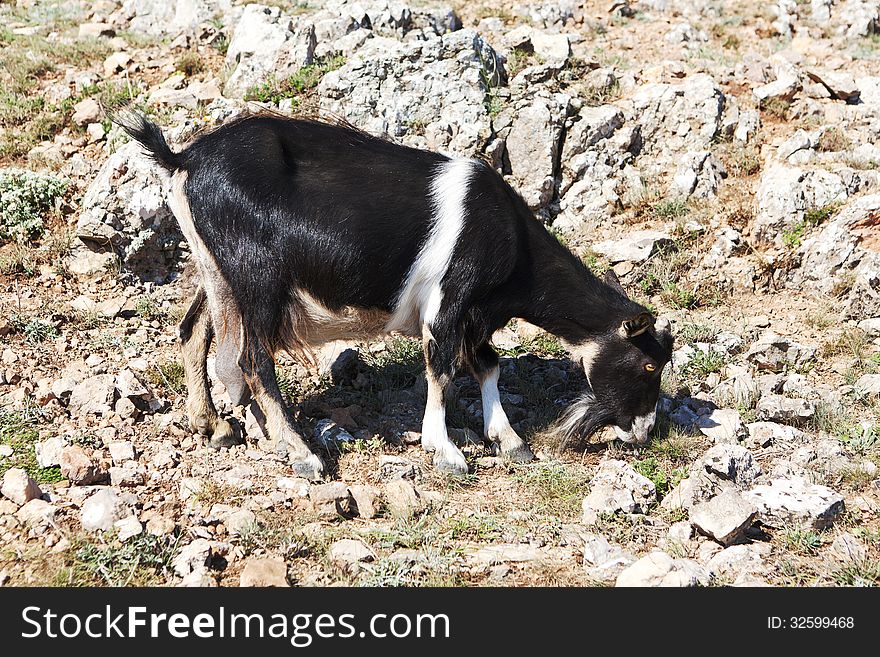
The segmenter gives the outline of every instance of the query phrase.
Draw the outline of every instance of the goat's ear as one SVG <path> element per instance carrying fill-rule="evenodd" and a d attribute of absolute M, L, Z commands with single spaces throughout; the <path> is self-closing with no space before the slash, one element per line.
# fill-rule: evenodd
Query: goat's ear
<path fill-rule="evenodd" d="M 620 332 L 621 336 L 625 338 L 632 338 L 641 334 L 649 330 L 654 325 L 654 316 L 647 312 L 643 312 L 636 316 L 623 321 L 621 325 Z"/>
<path fill-rule="evenodd" d="M 627 298 L 629 298 L 622 286 L 616 274 L 610 267 L 604 272 L 603 279 L 604 283 L 613 289 L 617 291 Z"/>

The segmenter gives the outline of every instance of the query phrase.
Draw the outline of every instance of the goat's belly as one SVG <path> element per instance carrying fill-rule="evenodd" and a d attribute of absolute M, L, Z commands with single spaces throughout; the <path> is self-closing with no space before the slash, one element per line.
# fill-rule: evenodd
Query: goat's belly
<path fill-rule="evenodd" d="M 388 325 L 392 315 L 386 311 L 353 307 L 344 307 L 340 309 L 332 310 L 326 307 L 306 292 L 296 291 L 297 304 L 292 310 L 292 323 L 297 341 L 307 345 L 317 345 L 336 340 L 365 340 L 389 334 Z M 394 332 L 417 336 L 416 329 Z"/>

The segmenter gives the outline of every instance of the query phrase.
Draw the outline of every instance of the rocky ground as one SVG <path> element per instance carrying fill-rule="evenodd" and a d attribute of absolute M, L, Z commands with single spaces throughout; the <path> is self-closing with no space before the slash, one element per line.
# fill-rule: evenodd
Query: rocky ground
<path fill-rule="evenodd" d="M 880 404 L 880 4 L 875 0 L 560 2 L 389 0 L 253 3 L 228 0 L 55 2 L 0 1 L 0 558 L 0 585 L 55 585 L 875 585 L 880 583 Z M 407 144 L 487 159 L 498 167 L 554 233 L 598 272 L 612 266 L 633 295 L 673 322 L 677 341 L 674 362 L 666 369 L 659 424 L 649 445 L 633 450 L 604 433 L 560 453 L 550 425 L 585 382 L 555 339 L 519 322 L 499 332 L 502 400 L 515 427 L 535 445 L 539 462 L 513 468 L 482 443 L 479 389 L 469 377 L 457 378 L 450 420 L 473 474 L 451 480 L 436 473 L 417 443 L 425 392 L 418 344 L 398 338 L 361 345 L 330 344 L 307 365 L 281 359 L 279 380 L 300 425 L 330 466 L 325 483 L 294 479 L 284 461 L 261 447 L 261 433 L 248 409 L 232 409 L 219 382 L 213 392 L 223 412 L 239 419 L 247 444 L 216 453 L 188 430 L 175 329 L 189 292 L 188 252 L 165 202 L 166 183 L 102 112 L 124 102 L 153 115 L 175 144 L 250 107 L 333 114 Z"/>

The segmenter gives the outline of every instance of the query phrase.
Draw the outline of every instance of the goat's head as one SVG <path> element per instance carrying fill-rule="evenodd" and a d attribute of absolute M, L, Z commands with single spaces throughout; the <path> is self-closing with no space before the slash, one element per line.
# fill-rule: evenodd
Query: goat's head
<path fill-rule="evenodd" d="M 582 365 L 591 389 L 574 402 L 562 417 L 557 428 L 562 434 L 564 444 L 574 437 L 584 438 L 603 425 L 611 424 L 620 440 L 629 443 L 642 444 L 646 442 L 654 425 L 663 369 L 671 358 L 673 340 L 668 319 L 655 320 L 653 314 L 631 301 L 630 311 L 611 322 L 605 331 L 568 345 L 575 360 Z M 613 272 L 609 270 L 604 281 L 611 290 L 628 298 Z"/>

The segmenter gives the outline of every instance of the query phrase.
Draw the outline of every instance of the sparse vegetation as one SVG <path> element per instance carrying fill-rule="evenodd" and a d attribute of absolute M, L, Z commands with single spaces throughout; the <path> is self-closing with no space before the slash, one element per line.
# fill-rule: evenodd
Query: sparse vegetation
<path fill-rule="evenodd" d="M 579 513 L 581 502 L 588 491 L 589 477 L 583 468 L 555 461 L 546 461 L 517 468 L 514 476 L 516 480 L 528 488 L 538 499 L 538 511 L 564 517 L 574 517 Z"/>
<path fill-rule="evenodd" d="M 70 549 L 71 558 L 69 565 L 58 573 L 55 584 L 69 586 L 150 586 L 164 582 L 169 573 L 172 561 L 176 553 L 178 539 L 174 537 L 159 537 L 148 534 L 140 534 L 129 539 L 124 542 L 114 541 L 102 544 L 80 542 Z"/>
<path fill-rule="evenodd" d="M 341 67 L 346 62 L 342 56 L 335 56 L 329 58 L 316 60 L 313 64 L 304 66 L 291 76 L 281 79 L 271 77 L 263 83 L 248 89 L 244 96 L 246 100 L 277 104 L 284 99 L 292 99 L 295 107 L 299 105 L 304 97 L 318 85 L 322 77 L 327 73 Z"/>
<path fill-rule="evenodd" d="M 0 411 L 0 444 L 10 447 L 13 451 L 12 455 L 7 457 L 0 456 L 0 478 L 9 468 L 23 468 L 37 483 L 53 483 L 63 480 L 58 466 L 43 468 L 37 463 L 34 445 L 39 439 L 38 425 L 40 417 L 39 412 L 33 408 L 19 411 Z"/>
<path fill-rule="evenodd" d="M 820 152 L 832 152 L 845 151 L 852 147 L 852 142 L 840 128 L 836 127 L 829 127 L 822 132 L 815 149 Z"/>
<path fill-rule="evenodd" d="M 188 77 L 193 76 L 205 70 L 205 64 L 201 56 L 197 52 L 189 51 L 178 57 L 175 63 L 175 69 L 180 72 L 184 73 Z"/>
<path fill-rule="evenodd" d="M 154 365 L 147 373 L 148 383 L 171 394 L 179 396 L 185 394 L 186 387 L 185 382 L 185 372 L 183 364 L 176 360 L 167 360 Z"/>
<path fill-rule="evenodd" d="M 45 227 L 45 217 L 56 205 L 67 189 L 67 184 L 64 180 L 48 174 L 35 173 L 30 171 L 17 169 L 7 169 L 0 172 L 0 239 L 16 239 L 22 241 L 41 236 Z"/>

